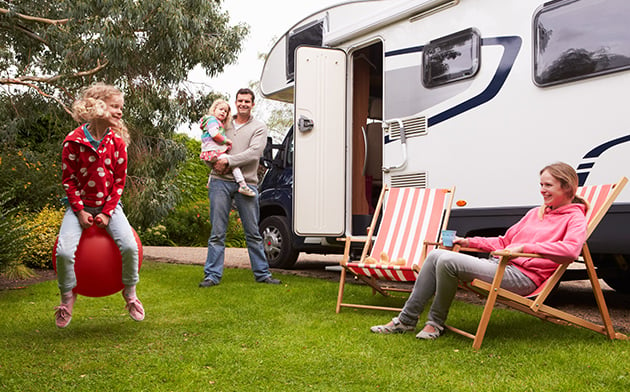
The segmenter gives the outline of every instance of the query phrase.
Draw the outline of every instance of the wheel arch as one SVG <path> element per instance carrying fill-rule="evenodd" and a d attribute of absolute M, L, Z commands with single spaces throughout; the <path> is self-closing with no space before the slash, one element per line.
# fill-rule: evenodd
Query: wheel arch
<path fill-rule="evenodd" d="M 289 218 L 289 214 L 287 212 L 282 206 L 275 204 L 267 204 L 269 205 L 261 206 L 260 209 L 260 217 L 259 221 L 261 221 L 266 218 L 270 216 L 281 216 Z"/>

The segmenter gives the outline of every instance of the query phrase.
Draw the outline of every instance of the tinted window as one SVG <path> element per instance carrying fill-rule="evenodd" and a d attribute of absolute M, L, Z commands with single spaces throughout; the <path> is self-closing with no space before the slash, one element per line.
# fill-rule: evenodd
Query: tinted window
<path fill-rule="evenodd" d="M 295 49 L 301 45 L 317 46 L 320 47 L 323 45 L 323 20 L 320 20 L 306 26 L 289 34 L 287 41 L 287 60 L 286 69 L 287 79 L 291 80 L 294 76 L 294 63 Z"/>
<path fill-rule="evenodd" d="M 424 47 L 423 54 L 423 84 L 427 87 L 434 87 L 455 81 L 469 78 L 475 75 L 479 69 L 480 59 L 480 38 L 478 33 L 473 29 L 467 29 L 432 41 Z"/>
<path fill-rule="evenodd" d="M 534 16 L 534 79 L 536 84 L 543 86 L 604 74 L 630 68 L 630 30 L 627 25 L 630 20 L 630 0 L 564 0 L 546 4 Z"/>

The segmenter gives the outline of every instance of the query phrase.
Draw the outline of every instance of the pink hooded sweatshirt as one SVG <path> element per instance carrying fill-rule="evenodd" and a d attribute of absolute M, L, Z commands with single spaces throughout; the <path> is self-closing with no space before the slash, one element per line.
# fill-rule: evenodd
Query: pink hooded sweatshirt
<path fill-rule="evenodd" d="M 542 220 L 538 217 L 539 207 L 533 208 L 517 223 L 508 229 L 504 236 L 494 237 L 475 237 L 469 238 L 469 246 L 481 249 L 488 252 L 505 249 L 508 245 L 523 245 L 523 253 L 534 253 L 551 256 L 548 259 L 528 258 L 523 257 L 515 258 L 510 262 L 526 275 L 539 287 L 555 270 L 558 263 L 565 263 L 573 261 L 579 256 L 586 237 L 586 229 L 585 206 L 581 204 L 569 204 L 553 210 L 547 210 Z"/>

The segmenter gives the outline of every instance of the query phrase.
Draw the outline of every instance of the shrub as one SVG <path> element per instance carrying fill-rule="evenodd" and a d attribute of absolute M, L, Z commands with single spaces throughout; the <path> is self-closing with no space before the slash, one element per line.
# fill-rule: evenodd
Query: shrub
<path fill-rule="evenodd" d="M 152 246 L 173 246 L 177 244 L 170 240 L 166 227 L 163 225 L 156 225 L 146 230 L 142 231 L 138 234 L 142 241 L 143 245 Z"/>
<path fill-rule="evenodd" d="M 31 151 L 27 149 L 15 150 L 4 148 L 0 153 L 0 192 L 4 194 L 5 205 L 10 208 L 17 207 L 21 210 L 38 211 L 41 207 L 48 204 L 52 201 L 59 200 L 63 193 L 61 185 L 61 168 L 57 162 L 59 155 L 52 156 L 49 154 Z"/>
<path fill-rule="evenodd" d="M 200 200 L 184 203 L 172 209 L 170 213 L 155 226 L 151 228 L 152 234 L 163 232 L 157 227 L 162 226 L 165 228 L 164 236 L 149 235 L 148 229 L 141 237 L 145 245 L 164 245 L 191 246 L 206 246 L 211 226 L 209 221 L 208 204 L 207 199 Z M 145 243 L 145 238 L 149 241 Z"/>
<path fill-rule="evenodd" d="M 27 241 L 25 247 L 24 264 L 32 268 L 37 268 L 52 269 L 52 258 L 54 246 L 65 211 L 60 208 L 45 207 L 38 213 L 32 213 L 25 216 L 25 224 L 29 232 L 27 236 Z"/>
<path fill-rule="evenodd" d="M 12 279 L 19 278 L 25 278 L 32 275 L 29 269 L 24 266 L 23 261 L 26 251 L 25 247 L 26 243 L 26 238 L 28 231 L 21 217 L 15 213 L 15 209 L 6 209 L 3 194 L 0 199 L 0 241 L 3 245 L 0 254 L 0 271 Z"/>
<path fill-rule="evenodd" d="M 206 246 L 211 230 L 208 201 L 206 199 L 189 202 L 181 205 L 172 210 L 170 214 L 157 225 L 143 231 L 140 235 L 144 245 L 163 246 Z M 239 216 L 236 211 L 232 210 L 229 216 L 228 226 L 225 243 L 227 247 L 245 247 L 246 245 L 242 224 Z"/>
<path fill-rule="evenodd" d="M 203 161 L 198 157 L 201 150 L 201 141 L 189 137 L 183 134 L 178 134 L 174 136 L 174 140 L 183 143 L 186 147 L 186 160 L 182 165 L 173 184 L 181 191 L 181 202 L 184 203 L 202 200 L 207 201 L 208 193 L 206 186 L 210 170 Z"/>

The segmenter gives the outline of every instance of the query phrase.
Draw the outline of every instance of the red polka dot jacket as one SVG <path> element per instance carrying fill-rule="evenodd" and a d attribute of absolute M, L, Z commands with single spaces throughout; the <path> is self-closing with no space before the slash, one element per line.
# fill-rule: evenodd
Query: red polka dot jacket
<path fill-rule="evenodd" d="M 68 134 L 64 140 L 62 152 L 62 183 L 72 210 L 76 212 L 82 210 L 85 206 L 102 208 L 102 212 L 111 216 L 122 195 L 125 184 L 127 171 L 127 147 L 122 138 L 109 129 L 96 150 L 86 137 L 84 130 L 87 124 L 83 124 Z"/>

